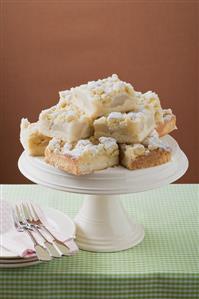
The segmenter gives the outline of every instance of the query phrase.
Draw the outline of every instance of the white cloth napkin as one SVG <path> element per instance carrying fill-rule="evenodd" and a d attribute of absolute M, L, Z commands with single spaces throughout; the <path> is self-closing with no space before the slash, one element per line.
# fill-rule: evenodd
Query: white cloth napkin
<path fill-rule="evenodd" d="M 33 243 L 28 235 L 24 232 L 18 232 L 16 229 L 12 228 L 11 230 L 3 234 L 1 234 L 0 239 L 0 246 L 8 250 L 14 254 L 15 254 L 18 256 L 26 258 L 36 256 Z M 40 241 L 43 243 L 41 239 Z"/>
<path fill-rule="evenodd" d="M 12 207 L 10 203 L 9 202 L 2 199 L 0 199 L 0 234 L 2 234 L 8 231 L 15 226 L 14 225 L 14 224 L 12 216 Z"/>

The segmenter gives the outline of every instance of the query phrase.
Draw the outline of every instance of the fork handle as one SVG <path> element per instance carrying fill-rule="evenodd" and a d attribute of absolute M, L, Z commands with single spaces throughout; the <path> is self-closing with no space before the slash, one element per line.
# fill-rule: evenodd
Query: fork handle
<path fill-rule="evenodd" d="M 54 235 L 46 226 L 42 225 L 42 226 L 46 231 L 53 239 L 55 241 L 60 242 L 58 243 L 63 243 L 63 245 L 66 245 L 64 246 L 69 247 L 65 244 L 64 243 L 64 242 L 60 240 L 56 237 Z"/>
<path fill-rule="evenodd" d="M 37 241 L 33 235 L 28 228 L 25 228 L 25 230 L 30 237 L 34 245 L 34 246 L 39 245 Z"/>
<path fill-rule="evenodd" d="M 62 254 L 63 255 L 68 255 L 66 256 L 70 255 L 70 249 L 66 244 L 55 237 L 48 228 L 44 225 L 42 225 L 42 227 L 53 239 L 52 243 L 56 245 L 56 246 Z"/>
<path fill-rule="evenodd" d="M 36 226 L 33 226 L 34 229 L 45 241 L 50 243 L 48 240 L 41 232 Z"/>
<path fill-rule="evenodd" d="M 66 255 L 66 256 L 70 255 L 69 249 L 64 243 L 54 239 L 53 242 L 53 244 L 57 245 L 56 246 L 62 254 L 62 255 Z"/>
<path fill-rule="evenodd" d="M 31 232 L 28 228 L 25 228 L 25 230 L 30 237 L 33 242 L 35 251 L 37 256 L 39 260 L 44 261 L 48 261 L 52 259 L 49 253 L 46 248 L 39 244 Z"/>
<path fill-rule="evenodd" d="M 44 261 L 50 261 L 52 258 L 47 249 L 41 245 L 38 244 L 34 246 L 36 253 L 37 256 L 39 260 Z"/>
<path fill-rule="evenodd" d="M 48 230 L 48 228 L 44 225 L 42 225 L 42 228 L 55 240 L 57 240 L 57 238 L 52 234 L 50 230 Z"/>
<path fill-rule="evenodd" d="M 33 226 L 37 233 L 43 238 L 45 242 L 44 243 L 45 247 L 47 248 L 49 252 L 52 257 L 61 257 L 61 254 L 60 253 L 56 248 L 52 242 L 48 241 L 48 240 L 39 229 L 35 226 Z"/>

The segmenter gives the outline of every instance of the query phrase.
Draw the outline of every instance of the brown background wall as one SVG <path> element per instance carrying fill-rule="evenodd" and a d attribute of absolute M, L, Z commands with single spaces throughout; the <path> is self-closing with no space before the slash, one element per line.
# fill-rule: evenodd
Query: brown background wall
<path fill-rule="evenodd" d="M 123 80 L 132 82 L 135 88 L 142 91 L 154 90 L 159 94 L 164 107 L 172 107 L 177 116 L 179 130 L 173 133 L 190 160 L 190 167 L 188 173 L 178 182 L 194 183 L 199 182 L 197 175 L 197 154 L 196 142 L 198 135 L 196 126 L 197 112 L 197 64 L 198 60 L 197 37 L 197 1 L 146 1 L 142 2 L 128 1 L 3 1 L 1 13 L 2 31 L 1 76 L 1 152 L 0 156 L 1 162 L 0 183 L 17 183 L 28 182 L 19 172 L 17 168 L 17 160 L 22 150 L 19 140 L 19 125 L 21 117 L 27 117 L 32 121 L 36 120 L 41 109 L 53 105 L 58 99 L 58 91 L 87 81 L 104 77 L 117 72 Z"/>

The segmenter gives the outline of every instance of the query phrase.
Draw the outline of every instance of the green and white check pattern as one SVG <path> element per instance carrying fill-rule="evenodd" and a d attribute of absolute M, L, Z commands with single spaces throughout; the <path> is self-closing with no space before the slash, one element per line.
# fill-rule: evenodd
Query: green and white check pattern
<path fill-rule="evenodd" d="M 64 298 L 71 299 L 75 298 L 80 299 L 152 299 L 199 298 L 199 194 L 199 185 L 171 185 L 157 190 L 122 196 L 123 204 L 130 214 L 145 226 L 145 240 L 139 245 L 129 250 L 115 253 L 94 253 L 82 251 L 75 256 L 56 259 L 48 263 L 42 263 L 31 267 L 18 269 L 0 269 L 0 299 L 60 299 Z M 21 199 L 29 199 L 60 210 L 74 217 L 82 201 L 83 196 L 56 191 L 33 185 L 4 185 L 2 189 L 3 198 L 13 201 Z"/>

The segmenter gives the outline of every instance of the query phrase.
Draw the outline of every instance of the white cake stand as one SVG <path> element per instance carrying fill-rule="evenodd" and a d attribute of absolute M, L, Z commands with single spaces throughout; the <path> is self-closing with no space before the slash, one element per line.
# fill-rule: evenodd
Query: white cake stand
<path fill-rule="evenodd" d="M 160 166 L 139 170 L 130 171 L 122 167 L 116 167 L 101 171 L 88 175 L 78 177 L 66 173 L 46 164 L 42 158 L 28 156 L 24 151 L 18 161 L 19 168 L 23 175 L 35 183 L 49 187 L 54 189 L 77 193 L 86 194 L 86 198 L 80 210 L 75 218 L 75 222 L 77 227 L 77 242 L 80 248 L 84 250 L 102 252 L 111 252 L 123 250 L 133 247 L 142 241 L 144 237 L 144 230 L 142 225 L 138 224 L 131 218 L 127 214 L 116 195 L 145 191 L 163 186 L 173 182 L 182 176 L 186 171 L 188 167 L 188 162 L 187 158 L 180 148 L 175 140 L 170 136 L 165 136 L 163 139 L 169 144 L 172 149 L 172 161 Z"/>

